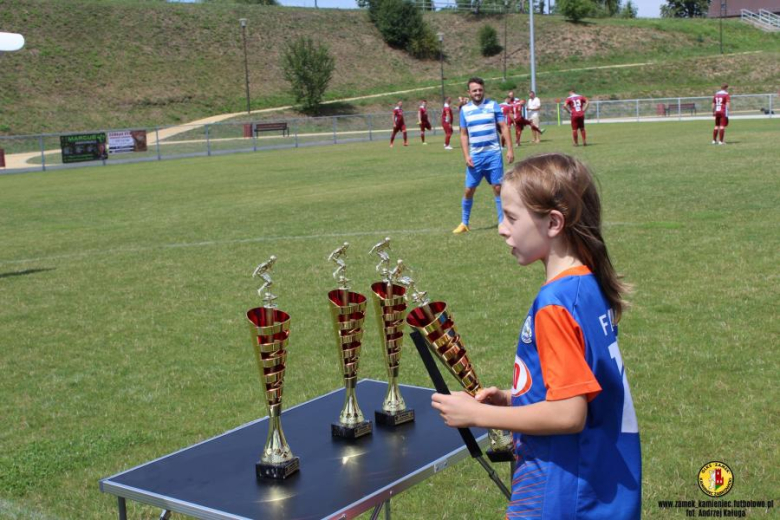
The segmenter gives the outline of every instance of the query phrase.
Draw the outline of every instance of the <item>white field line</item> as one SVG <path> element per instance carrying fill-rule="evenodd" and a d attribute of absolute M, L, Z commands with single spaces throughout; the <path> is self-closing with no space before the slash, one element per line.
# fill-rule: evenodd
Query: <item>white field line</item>
<path fill-rule="evenodd" d="M 187 248 L 221 246 L 252 243 L 294 241 L 331 238 L 343 238 L 363 236 L 376 236 L 428 234 L 450 234 L 449 230 L 440 228 L 425 228 L 421 229 L 385 230 L 341 233 L 333 233 L 309 235 L 297 235 L 258 237 L 228 240 L 212 240 L 143 246 L 88 250 L 67 254 L 45 256 L 21 259 L 0 260 L 0 265 L 20 264 L 58 260 L 127 254 L 159 250 Z M 605 222 L 604 227 L 619 226 L 632 226 L 642 224 L 631 222 Z"/>
<path fill-rule="evenodd" d="M 110 249 L 99 249 L 87 250 L 76 253 L 45 256 L 22 259 L 0 260 L 0 265 L 4 265 L 47 261 L 77 258 L 84 258 L 151 251 L 158 250 L 200 247 L 220 246 L 251 243 L 295 241 L 329 238 L 342 238 L 372 235 L 379 236 L 420 234 L 443 233 L 442 229 L 415 229 L 410 230 L 383 230 L 359 232 L 319 234 L 313 235 L 297 235 L 258 237 L 228 240 L 211 240 L 195 242 L 175 243 L 148 246 L 126 247 Z"/>
<path fill-rule="evenodd" d="M 0 518 L 12 520 L 54 520 L 54 517 L 37 512 L 11 501 L 1 498 L 0 499 Z"/>

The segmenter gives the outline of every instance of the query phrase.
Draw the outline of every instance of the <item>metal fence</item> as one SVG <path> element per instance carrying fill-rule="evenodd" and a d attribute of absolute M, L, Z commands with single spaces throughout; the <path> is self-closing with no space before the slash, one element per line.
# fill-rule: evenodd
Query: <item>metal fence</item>
<path fill-rule="evenodd" d="M 0 137 L 0 147 L 5 157 L 5 167 L 0 167 L 0 173 L 16 173 L 119 164 L 256 151 L 330 145 L 378 140 L 387 141 L 391 130 L 391 114 L 372 114 L 310 118 L 247 120 L 245 116 L 237 120 L 210 124 L 147 128 L 132 128 L 147 131 L 147 151 L 117 154 L 110 153 L 106 160 L 64 164 L 60 147 L 60 134 Z M 648 122 L 657 121 L 681 121 L 711 118 L 711 97 L 690 97 L 623 100 L 593 100 L 585 117 L 589 123 Z M 779 94 L 735 95 L 731 98 L 731 118 L 772 118 L 780 108 Z M 568 117 L 561 103 L 542 98 L 541 125 L 565 124 Z M 287 131 L 252 132 L 248 124 L 282 122 L 287 123 Z M 406 112 L 410 139 L 419 139 L 419 131 L 416 127 L 414 109 Z M 440 135 L 440 110 L 434 109 L 428 111 L 434 128 L 428 135 Z M 100 130 L 107 132 L 122 130 Z"/>

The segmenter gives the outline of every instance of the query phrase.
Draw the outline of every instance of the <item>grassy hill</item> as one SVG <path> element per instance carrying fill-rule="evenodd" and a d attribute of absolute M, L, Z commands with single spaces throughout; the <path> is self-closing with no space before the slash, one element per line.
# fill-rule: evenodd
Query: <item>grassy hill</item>
<path fill-rule="evenodd" d="M 312 35 L 329 46 L 338 66 L 327 99 L 337 99 L 439 84 L 439 61 L 419 61 L 386 46 L 362 10 L 305 9 L 231 4 L 172 4 L 148 1 L 108 0 L 0 0 L 0 30 L 24 33 L 27 43 L 24 51 L 0 56 L 0 135 L 140 125 L 167 125 L 221 113 L 241 111 L 245 105 L 243 55 L 238 18 L 248 18 L 247 43 L 253 109 L 291 103 L 279 66 L 284 43 L 300 35 Z M 723 80 L 734 85 L 734 93 L 776 90 L 780 73 L 780 35 L 766 34 L 735 21 L 724 21 L 724 57 L 720 57 L 718 20 L 595 20 L 573 25 L 555 16 L 537 16 L 537 89 L 544 98 L 562 96 L 571 84 L 594 98 L 708 94 Z M 445 67 L 448 94 L 462 93 L 464 79 L 475 73 L 491 77 L 501 76 L 503 54 L 486 60 L 479 55 L 476 32 L 485 23 L 493 24 L 503 38 L 503 20 L 450 13 L 428 13 L 427 18 L 435 31 L 444 31 Z M 508 73 L 521 89 L 527 86 L 528 60 L 528 18 L 524 15 L 508 16 Z M 339 112 L 385 110 L 390 98 L 339 105 L 332 109 Z M 618 64 L 645 64 L 622 68 L 591 68 Z"/>

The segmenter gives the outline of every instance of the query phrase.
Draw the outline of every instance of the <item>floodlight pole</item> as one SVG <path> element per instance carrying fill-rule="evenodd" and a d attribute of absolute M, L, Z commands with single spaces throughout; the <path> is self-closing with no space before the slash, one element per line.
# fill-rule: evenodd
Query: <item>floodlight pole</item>
<path fill-rule="evenodd" d="M 534 9 L 533 0 L 530 0 L 529 18 L 530 32 L 530 54 L 531 90 L 536 92 L 535 60 L 534 35 L 534 17 L 533 19 Z"/>
<path fill-rule="evenodd" d="M 443 69 L 443 44 L 444 32 L 438 32 L 437 34 L 440 45 L 440 70 L 441 86 L 441 90 L 442 104 L 444 104 L 445 100 L 444 80 Z"/>
<path fill-rule="evenodd" d="M 242 17 L 239 21 L 242 30 L 243 50 L 244 55 L 245 75 L 246 96 L 247 112 L 249 114 L 251 114 L 250 92 L 249 82 L 248 61 L 247 53 L 246 32 L 247 19 Z"/>
<path fill-rule="evenodd" d="M 720 9 L 720 19 L 719 23 L 720 27 L 720 53 L 723 54 L 723 26 L 722 24 L 724 15 L 727 8 L 727 0 L 721 0 Z"/>
<path fill-rule="evenodd" d="M 507 80 L 507 24 L 508 0 L 504 0 L 504 40 L 503 73 L 503 81 L 506 82 Z"/>

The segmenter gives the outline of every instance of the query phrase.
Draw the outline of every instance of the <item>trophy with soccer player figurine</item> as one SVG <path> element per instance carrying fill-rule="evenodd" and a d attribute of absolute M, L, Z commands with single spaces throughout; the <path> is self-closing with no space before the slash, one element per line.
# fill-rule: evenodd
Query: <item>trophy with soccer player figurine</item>
<path fill-rule="evenodd" d="M 431 352 L 459 382 L 470 396 L 474 396 L 483 388 L 469 359 L 461 337 L 456 328 L 452 315 L 448 312 L 446 303 L 441 301 L 431 302 L 426 292 L 418 291 L 412 279 L 407 276 L 398 279 L 399 283 L 407 286 L 411 300 L 418 306 L 409 312 L 406 319 L 407 323 L 421 334 Z M 488 435 L 491 448 L 486 452 L 491 461 L 496 463 L 514 460 L 512 434 L 508 432 L 490 428 Z"/>
<path fill-rule="evenodd" d="M 373 283 L 371 287 L 378 326 L 382 343 L 383 354 L 388 375 L 388 388 L 380 410 L 375 410 L 375 418 L 378 424 L 396 426 L 413 421 L 415 417 L 414 410 L 407 408 L 398 385 L 402 344 L 404 335 L 404 319 L 407 306 L 405 298 L 406 288 L 396 282 L 403 270 L 403 264 L 400 259 L 395 269 L 389 269 L 389 260 L 390 238 L 388 237 L 373 247 L 369 253 L 379 255 L 380 261 L 375 270 L 382 275 L 382 281 Z"/>
<path fill-rule="evenodd" d="M 345 389 L 345 400 L 339 418 L 339 422 L 331 425 L 332 436 L 350 439 L 355 439 L 372 433 L 373 426 L 371 420 L 366 420 L 359 407 L 356 395 L 357 374 L 362 343 L 363 329 L 367 300 L 365 296 L 349 289 L 349 280 L 346 276 L 346 267 L 345 257 L 349 244 L 346 242 L 330 254 L 328 260 L 336 263 L 337 267 L 333 274 L 338 283 L 338 288 L 329 292 L 328 296 L 340 367 Z"/>
<path fill-rule="evenodd" d="M 273 283 L 270 274 L 277 258 L 272 255 L 269 260 L 259 265 L 253 273 L 253 277 L 260 277 L 264 284 L 257 290 L 263 301 L 263 305 L 249 310 L 246 315 L 249 321 L 252 342 L 261 380 L 263 384 L 265 400 L 269 415 L 268 436 L 260 459 L 255 466 L 257 477 L 281 480 L 296 472 L 300 466 L 299 458 L 293 455 L 284 435 L 281 424 L 282 404 L 282 392 L 284 381 L 289 333 L 290 315 L 278 309 L 275 301 L 277 297 L 269 291 Z"/>

